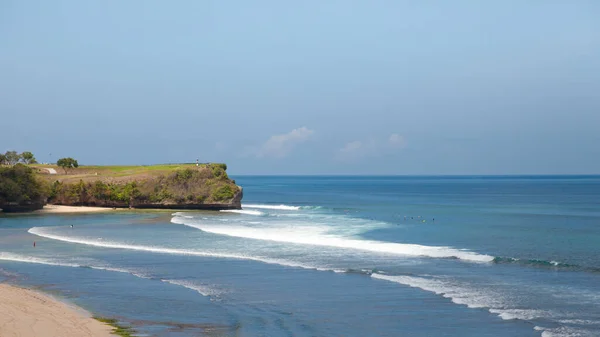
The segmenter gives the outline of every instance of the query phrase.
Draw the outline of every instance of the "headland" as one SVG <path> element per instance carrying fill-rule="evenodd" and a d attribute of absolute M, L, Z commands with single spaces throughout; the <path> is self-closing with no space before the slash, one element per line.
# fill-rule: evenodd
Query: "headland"
<path fill-rule="evenodd" d="M 207 164 L 174 164 L 139 166 L 80 166 L 66 169 L 55 165 L 33 164 L 26 165 L 20 164 L 0 168 L 0 208 L 5 212 L 27 212 L 37 210 L 46 213 L 92 211 L 101 211 L 105 209 L 177 209 L 210 210 L 241 209 L 242 188 L 227 176 L 225 164 L 211 163 Z M 57 206 L 70 206 L 70 208 L 62 208 Z M 44 209 L 45 204 L 51 206 Z M 87 207 L 82 209 L 73 207 Z"/>

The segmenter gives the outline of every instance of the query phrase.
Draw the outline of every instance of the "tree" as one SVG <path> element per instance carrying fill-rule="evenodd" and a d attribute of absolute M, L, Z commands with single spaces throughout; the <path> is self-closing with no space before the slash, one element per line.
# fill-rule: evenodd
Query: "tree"
<path fill-rule="evenodd" d="M 42 208 L 45 202 L 47 193 L 47 188 L 42 181 L 38 180 L 34 170 L 22 164 L 17 164 L 11 167 L 4 167 L 0 168 L 0 207 L 5 212 L 28 211 Z"/>
<path fill-rule="evenodd" d="M 31 152 L 27 151 L 26 151 L 22 153 L 21 152 L 21 157 L 22 161 L 26 164 L 33 164 L 37 163 L 37 162 L 34 156 Z"/>
<path fill-rule="evenodd" d="M 3 165 L 8 164 L 8 161 L 5 155 L 4 154 L 0 154 L 0 166 Z"/>
<path fill-rule="evenodd" d="M 66 158 L 62 158 L 57 161 L 57 165 L 65 170 L 65 174 L 68 174 L 68 170 L 73 168 L 77 168 L 79 166 L 77 160 L 76 160 L 72 158 L 68 157 Z"/>
<path fill-rule="evenodd" d="M 5 154 L 6 161 L 7 161 L 9 165 L 14 165 L 20 161 L 21 157 L 16 151 L 7 151 Z"/>

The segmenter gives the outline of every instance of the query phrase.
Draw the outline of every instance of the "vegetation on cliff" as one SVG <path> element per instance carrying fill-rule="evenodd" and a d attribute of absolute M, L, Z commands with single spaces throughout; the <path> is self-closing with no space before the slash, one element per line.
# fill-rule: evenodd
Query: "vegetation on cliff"
<path fill-rule="evenodd" d="M 47 189 L 46 184 L 38 178 L 34 170 L 22 164 L 17 164 L 10 167 L 0 167 L 0 209 L 6 212 L 17 211 L 28 211 L 42 208 L 46 201 Z"/>
<path fill-rule="evenodd" d="M 71 176 L 47 176 L 50 182 L 49 202 L 54 204 L 120 207 L 157 207 L 206 208 L 202 205 L 222 205 L 234 208 L 240 208 L 241 190 L 227 175 L 225 164 L 205 164 L 197 167 L 193 165 L 181 165 L 175 168 L 167 165 L 142 167 L 82 167 L 86 173 L 78 172 Z"/>
<path fill-rule="evenodd" d="M 69 158 L 61 158 L 56 165 L 35 164 L 35 158 L 31 152 L 18 153 L 14 151 L 10 151 L 0 157 L 0 165 L 0 209 L 7 211 L 28 211 L 41 208 L 47 202 L 53 204 L 79 206 L 154 208 L 220 209 L 227 208 L 241 208 L 242 190 L 227 176 L 225 164 L 174 164 L 143 166 L 79 166 L 76 160 Z M 20 161 L 31 165 L 16 164 Z"/>

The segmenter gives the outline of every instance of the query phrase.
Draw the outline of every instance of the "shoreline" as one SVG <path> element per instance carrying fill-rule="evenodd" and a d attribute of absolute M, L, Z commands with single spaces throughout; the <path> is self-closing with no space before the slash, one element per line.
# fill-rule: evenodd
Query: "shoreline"
<path fill-rule="evenodd" d="M 204 209 L 182 208 L 122 208 L 90 206 L 72 206 L 47 204 L 41 209 L 24 212 L 2 212 L 0 208 L 0 216 L 4 215 L 7 216 L 30 215 L 75 214 L 100 213 L 132 212 L 139 213 L 162 213 L 185 212 L 195 211 L 198 212 L 217 212 L 217 209 Z"/>
<path fill-rule="evenodd" d="M 7 337 L 105 337 L 114 336 L 112 327 L 93 318 L 89 312 L 75 305 L 65 303 L 41 292 L 4 283 L 0 283 L 0 336 Z"/>
<path fill-rule="evenodd" d="M 42 209 L 31 212 L 33 214 L 53 214 L 76 213 L 86 213 L 109 212 L 113 212 L 119 210 L 114 208 L 102 207 L 78 206 L 53 205 L 45 205 Z"/>

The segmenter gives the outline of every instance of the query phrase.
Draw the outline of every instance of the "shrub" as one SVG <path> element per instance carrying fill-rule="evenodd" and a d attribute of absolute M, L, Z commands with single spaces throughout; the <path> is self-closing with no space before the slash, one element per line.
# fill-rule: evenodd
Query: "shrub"
<path fill-rule="evenodd" d="M 212 196 L 213 200 L 218 201 L 223 201 L 228 200 L 234 197 L 235 194 L 233 190 L 230 185 L 225 185 L 218 188 L 213 192 Z"/>
<path fill-rule="evenodd" d="M 91 195 L 95 198 L 100 200 L 104 200 L 107 199 L 109 193 L 107 184 L 101 181 L 97 181 L 92 185 L 91 190 Z"/>
<path fill-rule="evenodd" d="M 195 172 L 194 170 L 190 169 L 183 169 L 185 170 L 180 170 L 175 172 L 175 181 L 179 183 L 182 183 L 187 181 L 193 177 Z"/>

